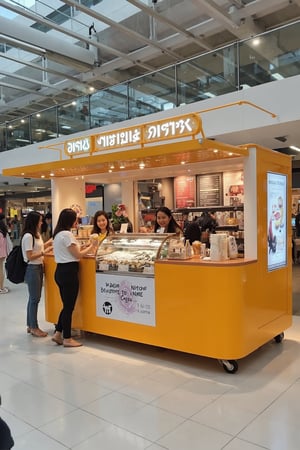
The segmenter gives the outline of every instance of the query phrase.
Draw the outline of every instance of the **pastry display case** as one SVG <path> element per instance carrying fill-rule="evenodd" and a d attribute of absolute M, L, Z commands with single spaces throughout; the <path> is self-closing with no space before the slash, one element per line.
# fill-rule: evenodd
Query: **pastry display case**
<path fill-rule="evenodd" d="M 175 235 L 164 233 L 154 233 L 136 234 L 132 233 L 124 234 L 119 233 L 111 235 L 104 239 L 98 249 L 96 257 L 96 268 L 98 272 L 111 271 L 150 274 L 154 274 L 154 262 L 159 259 L 167 258 L 170 239 Z"/>

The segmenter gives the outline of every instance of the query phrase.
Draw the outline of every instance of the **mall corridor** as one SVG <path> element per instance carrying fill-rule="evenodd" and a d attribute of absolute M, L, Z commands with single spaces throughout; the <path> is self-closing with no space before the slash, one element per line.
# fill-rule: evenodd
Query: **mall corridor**
<path fill-rule="evenodd" d="M 227 374 L 216 360 L 176 352 L 91 334 L 82 335 L 83 347 L 75 349 L 68 349 L 54 344 L 51 340 L 54 325 L 44 322 L 44 304 L 39 308 L 40 326 L 51 334 L 46 338 L 35 338 L 27 334 L 25 325 L 26 285 L 13 285 L 6 283 L 10 290 L 8 294 L 0 295 L 1 309 L 0 321 L 2 334 L 0 349 L 0 381 L 2 401 L 1 416 L 10 426 L 15 442 L 14 450 L 142 450 L 184 450 L 256 450 L 260 449 L 279 450 L 299 450 L 300 434 L 299 422 L 300 372 L 300 316 L 293 316 L 293 326 L 285 332 L 285 338 L 280 345 L 272 341 L 239 362 L 239 370 L 235 375 Z M 300 266 L 294 266 L 294 274 L 300 275 Z M 294 298 L 298 294 L 294 285 Z"/>

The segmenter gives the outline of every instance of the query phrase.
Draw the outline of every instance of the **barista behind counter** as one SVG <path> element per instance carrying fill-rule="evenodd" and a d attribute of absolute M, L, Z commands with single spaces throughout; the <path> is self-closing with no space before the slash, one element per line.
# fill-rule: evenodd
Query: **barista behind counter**
<path fill-rule="evenodd" d="M 186 227 L 184 235 L 187 241 L 188 239 L 191 245 L 195 241 L 199 241 L 205 243 L 209 246 L 209 237 L 210 233 L 215 233 L 216 228 L 217 226 L 217 222 L 215 218 L 215 214 L 213 211 L 203 212 L 201 216 L 197 219 L 189 223 Z"/>
<path fill-rule="evenodd" d="M 175 233 L 179 237 L 183 236 L 183 232 L 180 226 L 176 221 L 174 218 L 170 209 L 164 206 L 162 206 L 156 210 L 156 219 L 154 227 L 154 232 L 157 233 Z"/>

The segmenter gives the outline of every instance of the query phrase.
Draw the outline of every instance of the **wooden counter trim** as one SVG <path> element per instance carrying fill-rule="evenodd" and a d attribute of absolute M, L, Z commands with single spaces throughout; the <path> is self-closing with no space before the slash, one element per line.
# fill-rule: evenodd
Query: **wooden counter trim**
<path fill-rule="evenodd" d="M 194 256 L 189 259 L 168 259 L 168 258 L 155 261 L 155 264 L 162 264 L 197 265 L 205 265 L 218 267 L 219 266 L 240 266 L 255 263 L 258 261 L 255 259 L 249 259 L 241 258 L 219 261 L 203 260 L 198 256 Z M 88 254 L 80 259 L 95 259 L 95 255 L 90 255 Z M 45 253 L 44 257 L 54 257 L 53 253 L 50 252 L 46 254 Z"/>
<path fill-rule="evenodd" d="M 88 254 L 86 255 L 81 258 L 80 259 L 79 261 L 83 259 L 94 259 L 96 263 L 96 256 L 92 254 Z M 48 252 L 50 253 L 44 254 L 44 257 L 50 257 L 54 258 L 54 254 L 52 252 Z"/>
<path fill-rule="evenodd" d="M 210 266 L 218 267 L 222 266 L 224 267 L 233 266 L 241 266 L 256 263 L 258 259 L 248 259 L 242 258 L 232 259 L 220 261 L 204 260 L 198 256 L 194 256 L 189 259 L 164 259 L 155 261 L 155 264 L 173 264 L 177 265 Z"/>

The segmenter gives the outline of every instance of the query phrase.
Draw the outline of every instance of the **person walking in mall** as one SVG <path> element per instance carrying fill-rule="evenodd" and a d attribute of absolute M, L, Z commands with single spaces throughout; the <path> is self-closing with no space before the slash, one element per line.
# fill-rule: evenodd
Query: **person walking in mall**
<path fill-rule="evenodd" d="M 94 215 L 93 224 L 93 228 L 91 232 L 91 234 L 98 234 L 98 239 L 100 244 L 108 235 L 114 234 L 114 231 L 110 223 L 110 221 L 108 215 L 105 211 L 97 211 Z"/>
<path fill-rule="evenodd" d="M 5 258 L 7 257 L 8 253 L 8 249 L 7 240 L 10 239 L 8 232 L 8 229 L 4 221 L 5 217 L 4 214 L 0 214 L 0 294 L 5 294 L 9 291 L 7 287 L 4 287 L 4 280 L 5 276 L 4 267 Z"/>
<path fill-rule="evenodd" d="M 25 276 L 25 282 L 28 288 L 29 297 L 27 305 L 27 332 L 36 337 L 46 337 L 48 333 L 40 329 L 38 323 L 38 305 L 40 301 L 43 281 L 43 258 L 44 254 L 52 250 L 52 239 L 45 243 L 43 241 L 41 237 L 40 231 L 43 218 L 39 212 L 31 211 L 25 219 L 24 227 L 21 239 L 21 244 L 24 261 L 28 263 L 27 266 Z"/>
<path fill-rule="evenodd" d="M 183 235 L 183 232 L 180 226 L 176 221 L 174 218 L 170 209 L 164 206 L 160 207 L 156 210 L 156 219 L 154 227 L 154 232 L 159 233 L 157 232 L 166 233 L 176 233 L 179 237 Z"/>
<path fill-rule="evenodd" d="M 78 275 L 79 265 L 79 261 L 82 257 L 95 250 L 98 245 L 98 241 L 94 240 L 86 247 L 82 249 L 70 229 L 76 227 L 77 219 L 77 214 L 73 209 L 67 208 L 61 211 L 53 235 L 53 241 L 54 257 L 57 264 L 55 272 L 55 281 L 59 288 L 61 298 L 63 307 L 59 315 L 52 341 L 59 345 L 66 347 L 80 347 L 82 344 L 71 337 L 71 330 L 72 316 L 79 290 L 79 279 Z"/>
<path fill-rule="evenodd" d="M 20 220 L 19 220 L 17 215 L 14 215 L 14 217 L 12 221 L 11 222 L 11 237 L 14 241 L 18 241 L 20 236 L 21 227 Z"/>

